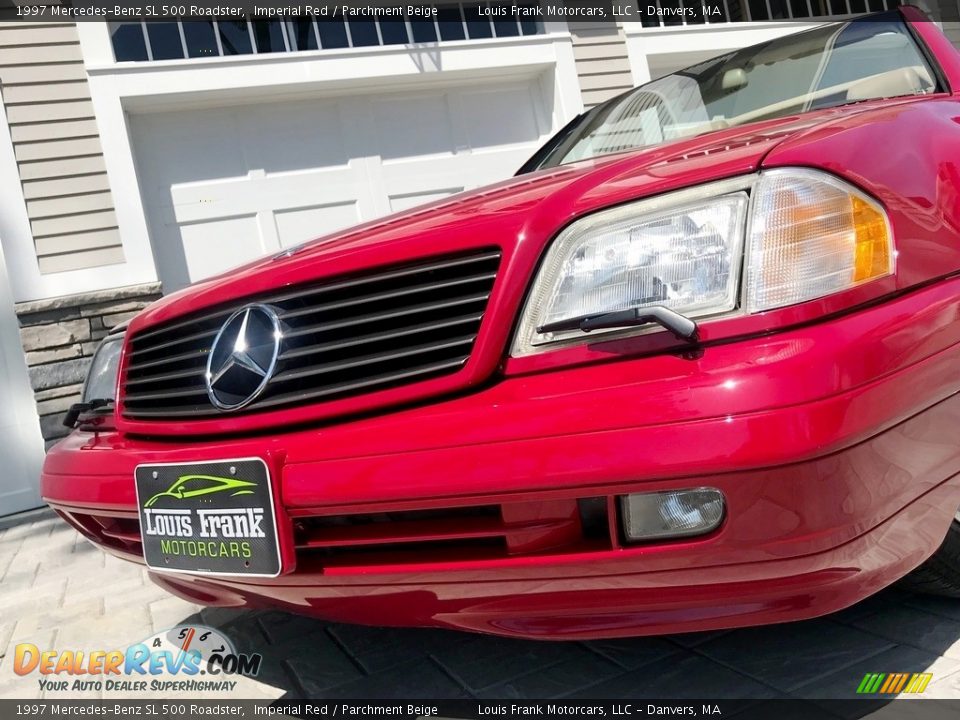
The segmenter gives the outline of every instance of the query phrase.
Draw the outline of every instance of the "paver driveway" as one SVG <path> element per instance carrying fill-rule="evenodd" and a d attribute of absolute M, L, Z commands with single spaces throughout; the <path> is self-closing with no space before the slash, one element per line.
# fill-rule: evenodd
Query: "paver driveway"
<path fill-rule="evenodd" d="M 41 698 L 35 674 L 23 679 L 12 673 L 13 647 L 23 641 L 45 648 L 85 650 L 121 648 L 184 622 L 199 622 L 222 629 L 242 651 L 263 653 L 265 666 L 257 680 L 241 679 L 235 696 L 253 698 L 549 698 L 553 697 L 632 698 L 763 698 L 772 697 L 849 698 L 866 672 L 931 672 L 935 677 L 923 696 L 960 698 L 960 602 L 910 595 L 892 589 L 851 609 L 823 619 L 772 627 L 668 637 L 573 643 L 528 642 L 437 630 L 400 630 L 332 624 L 282 613 L 204 609 L 169 596 L 151 583 L 142 568 L 105 556 L 58 519 L 49 516 L 0 531 L 0 697 Z"/>

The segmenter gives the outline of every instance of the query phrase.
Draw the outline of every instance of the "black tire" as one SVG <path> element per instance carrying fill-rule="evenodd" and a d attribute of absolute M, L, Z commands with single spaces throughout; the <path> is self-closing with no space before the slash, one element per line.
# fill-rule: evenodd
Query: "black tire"
<path fill-rule="evenodd" d="M 901 583 L 906 589 L 922 593 L 956 598 L 960 598 L 960 522 L 954 520 L 941 547 L 922 565 L 906 577 Z"/>

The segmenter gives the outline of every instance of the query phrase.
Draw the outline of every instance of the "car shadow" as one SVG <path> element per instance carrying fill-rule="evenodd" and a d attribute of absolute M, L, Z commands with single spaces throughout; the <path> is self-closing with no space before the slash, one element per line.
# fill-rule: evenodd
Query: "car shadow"
<path fill-rule="evenodd" d="M 254 696 L 284 701 L 302 699 L 498 699 L 715 700 L 735 701 L 736 717 L 770 717 L 773 710 L 780 720 L 796 717 L 864 717 L 893 702 L 913 704 L 898 706 L 898 710 L 921 710 L 915 698 L 960 698 L 960 601 L 916 595 L 894 586 L 844 611 L 813 620 L 763 627 L 659 637 L 573 642 L 528 641 L 436 629 L 381 628 L 333 623 L 276 611 L 244 611 L 210 608 L 183 619 L 180 624 L 201 623 L 220 630 L 235 643 L 238 652 L 262 654 L 263 661 L 254 685 L 244 685 Z M 869 674 L 900 674 L 931 673 L 924 693 L 857 692 Z M 923 717 L 929 717 L 930 703 L 923 702 Z M 783 699 L 808 701 L 784 704 Z"/>

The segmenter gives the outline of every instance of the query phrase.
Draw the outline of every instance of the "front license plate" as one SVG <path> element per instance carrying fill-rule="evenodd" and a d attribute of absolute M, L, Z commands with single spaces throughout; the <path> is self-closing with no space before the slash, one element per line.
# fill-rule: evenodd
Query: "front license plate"
<path fill-rule="evenodd" d="M 262 459 L 241 459 L 187 464 L 139 465 L 134 472 L 144 553 L 147 564 L 151 569 L 213 575 L 277 576 L 280 571 L 280 556 L 269 470 Z"/>

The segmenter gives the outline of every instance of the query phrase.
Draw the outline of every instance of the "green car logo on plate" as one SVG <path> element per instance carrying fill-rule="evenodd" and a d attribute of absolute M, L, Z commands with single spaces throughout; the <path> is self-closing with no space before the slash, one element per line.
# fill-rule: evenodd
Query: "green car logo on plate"
<path fill-rule="evenodd" d="M 183 500 L 203 495 L 231 491 L 230 496 L 247 495 L 253 494 L 253 490 L 247 488 L 256 488 L 256 483 L 230 478 L 207 475 L 183 475 L 178 478 L 167 490 L 156 494 L 147 500 L 143 507 L 147 508 L 153 506 L 161 497 L 168 497 L 178 500 Z"/>

